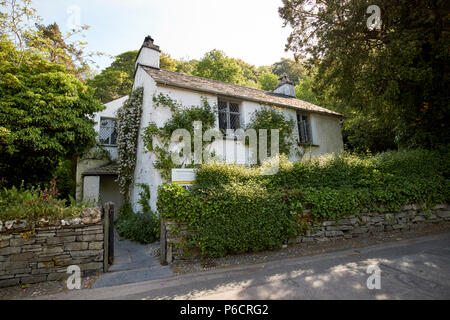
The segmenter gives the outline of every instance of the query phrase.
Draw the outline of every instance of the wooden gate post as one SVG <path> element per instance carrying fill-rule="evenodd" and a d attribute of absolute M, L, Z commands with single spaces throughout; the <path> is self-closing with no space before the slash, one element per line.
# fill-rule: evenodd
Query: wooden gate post
<path fill-rule="evenodd" d="M 113 262 L 114 254 L 114 205 L 112 202 L 108 202 L 103 205 L 104 225 L 104 258 L 103 262 L 104 266 L 104 272 L 108 272 L 109 266 Z"/>
<path fill-rule="evenodd" d="M 161 218 L 160 229 L 160 256 L 161 264 L 163 265 L 167 265 L 167 258 L 166 254 L 167 250 L 166 241 L 166 232 L 164 219 Z"/>

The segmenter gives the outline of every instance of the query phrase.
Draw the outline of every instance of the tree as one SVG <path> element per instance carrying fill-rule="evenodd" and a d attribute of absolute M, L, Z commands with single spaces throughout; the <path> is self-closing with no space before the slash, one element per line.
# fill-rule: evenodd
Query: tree
<path fill-rule="evenodd" d="M 280 77 L 284 74 L 288 75 L 289 80 L 293 81 L 294 83 L 298 83 L 301 78 L 306 74 L 306 70 L 301 62 L 290 59 L 285 58 L 281 58 L 279 62 L 274 63 L 272 66 L 272 72 Z"/>
<path fill-rule="evenodd" d="M 106 103 L 124 96 L 130 94 L 132 88 L 135 68 L 135 62 L 138 51 L 127 51 L 115 57 L 115 59 L 110 66 L 105 69 L 93 78 L 88 80 L 87 83 L 91 88 L 95 89 L 95 98 L 99 99 L 102 103 Z"/>
<path fill-rule="evenodd" d="M 64 65 L 50 62 L 43 56 L 28 50 L 22 51 L 3 35 L 0 39 L 0 112 L 0 175 L 3 179 L 2 184 L 7 185 L 19 185 L 23 179 L 28 184 L 35 184 L 47 182 L 51 179 L 55 169 L 62 160 L 75 158 L 89 147 L 95 143 L 96 134 L 93 127 L 94 122 L 90 118 L 94 112 L 101 111 L 101 105 L 93 98 L 93 94 L 90 89 L 68 72 Z"/>
<path fill-rule="evenodd" d="M 182 60 L 179 60 L 175 71 L 179 73 L 187 74 L 188 75 L 192 75 L 196 64 L 198 63 L 198 61 L 194 59 L 189 60 L 185 59 L 180 59 Z"/>
<path fill-rule="evenodd" d="M 353 116 L 350 111 L 355 111 L 355 115 L 368 114 L 388 131 L 393 128 L 392 142 L 400 146 L 436 148 L 449 143 L 449 132 L 447 122 L 449 111 L 450 43 L 446 23 L 449 19 L 450 12 L 447 1 L 441 0 L 432 1 L 418 0 L 412 2 L 407 0 L 381 0 L 376 3 L 381 8 L 381 24 L 379 28 L 368 27 L 366 23 L 370 16 L 366 11 L 372 2 L 358 0 L 338 1 L 283 0 L 283 6 L 278 10 L 286 25 L 290 24 L 293 30 L 288 40 L 287 48 L 291 50 L 298 56 L 310 56 L 309 65 L 318 67 L 314 85 L 316 89 L 339 101 L 347 115 Z"/>
<path fill-rule="evenodd" d="M 225 82 L 231 83 L 240 84 L 244 83 L 245 79 L 243 75 L 242 68 L 235 59 L 229 57 L 222 51 L 215 49 L 211 51 L 206 53 L 202 59 L 195 66 L 193 70 L 193 75 L 212 79 Z"/>
<path fill-rule="evenodd" d="M 160 68 L 165 70 L 172 71 L 176 71 L 179 61 L 176 60 L 171 58 L 170 55 L 165 53 L 166 52 L 161 52 L 160 61 Z"/>
<path fill-rule="evenodd" d="M 93 78 L 88 80 L 86 84 L 95 89 L 95 97 L 103 103 L 106 103 L 124 96 L 130 94 L 133 85 L 135 68 L 135 64 L 138 52 L 137 50 L 133 50 L 122 53 L 116 56 L 114 60 L 109 67 L 105 68 L 102 72 Z M 176 71 L 179 62 L 163 52 L 162 51 L 160 59 L 160 68 L 172 71 Z"/>
<path fill-rule="evenodd" d="M 35 9 L 31 7 L 31 0 L 6 0 L 0 3 L 0 7 L 5 11 L 0 14 L 0 34 L 5 35 L 8 39 L 14 43 L 21 53 L 20 59 L 16 63 L 21 64 L 25 56 L 25 51 L 30 50 L 43 55 L 51 62 L 64 64 L 68 72 L 75 74 L 77 78 L 83 81 L 88 76 L 91 71 L 90 64 L 94 63 L 91 57 L 104 55 L 100 52 L 92 53 L 84 53 L 87 42 L 80 40 L 73 39 L 78 36 L 84 38 L 83 32 L 90 28 L 86 25 L 80 26 L 68 32 L 64 36 L 61 32 L 58 24 L 54 23 L 46 26 L 41 24 L 41 18 Z"/>
<path fill-rule="evenodd" d="M 259 75 L 258 80 L 259 85 L 262 90 L 273 91 L 278 83 L 278 76 L 270 72 L 264 71 Z"/>

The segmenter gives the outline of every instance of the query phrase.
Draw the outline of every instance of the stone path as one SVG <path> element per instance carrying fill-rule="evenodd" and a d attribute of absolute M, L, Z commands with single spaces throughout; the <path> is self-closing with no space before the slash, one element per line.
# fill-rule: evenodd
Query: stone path
<path fill-rule="evenodd" d="M 92 288 L 99 288 L 119 285 L 170 277 L 174 274 L 169 266 L 162 266 L 156 253 L 159 246 L 159 242 L 148 245 L 141 244 L 127 240 L 120 240 L 116 232 L 115 235 L 115 255 L 113 265 L 109 268 L 109 272 L 101 275 L 92 286 Z"/>

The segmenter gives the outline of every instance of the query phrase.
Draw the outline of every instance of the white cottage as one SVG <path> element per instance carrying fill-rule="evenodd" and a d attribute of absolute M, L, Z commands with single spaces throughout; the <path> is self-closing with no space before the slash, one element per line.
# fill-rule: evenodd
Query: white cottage
<path fill-rule="evenodd" d="M 157 187 L 163 183 L 159 171 L 154 168 L 155 155 L 145 151 L 142 136 L 144 128 L 152 121 L 161 127 L 172 116 L 169 108 L 154 108 L 153 96 L 162 93 L 169 96 L 184 106 L 200 105 L 202 97 L 206 98 L 210 105 L 218 105 L 220 110 L 216 122 L 216 128 L 227 129 L 235 129 L 244 128 L 249 121 L 253 112 L 267 106 L 276 108 L 288 118 L 294 119 L 297 124 L 294 130 L 295 139 L 299 142 L 294 148 L 299 148 L 305 155 L 312 156 L 341 151 L 343 147 L 341 128 L 342 116 L 335 112 L 295 98 L 295 86 L 285 77 L 280 78 L 278 85 L 273 92 L 255 89 L 209 79 L 159 69 L 160 50 L 151 37 L 146 37 L 137 57 L 133 90 L 139 87 L 144 87 L 143 109 L 138 142 L 137 158 L 134 179 L 135 184 L 149 184 L 152 196 L 151 205 L 155 211 L 156 203 Z M 99 199 L 103 202 L 112 201 L 120 206 L 122 202 L 115 179 L 117 175 L 117 169 L 113 161 L 117 159 L 115 122 L 116 112 L 128 97 L 124 97 L 106 104 L 106 109 L 96 115 L 96 129 L 99 134 L 99 141 L 110 154 L 110 159 L 99 159 L 93 152 L 78 163 L 77 199 Z M 248 151 L 242 141 L 224 138 L 224 141 L 215 141 L 210 147 L 216 151 L 216 155 L 229 162 L 248 163 Z M 140 187 L 132 187 L 131 200 L 136 210 Z M 296 151 L 288 157 L 293 161 L 300 161 L 301 158 Z"/>

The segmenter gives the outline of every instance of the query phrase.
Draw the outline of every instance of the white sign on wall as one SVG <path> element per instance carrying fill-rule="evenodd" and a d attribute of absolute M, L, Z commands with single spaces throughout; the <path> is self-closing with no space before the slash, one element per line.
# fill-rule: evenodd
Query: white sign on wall
<path fill-rule="evenodd" d="M 196 176 L 195 169 L 172 169 L 172 183 L 175 184 L 183 186 L 187 186 L 195 184 L 195 178 Z"/>

